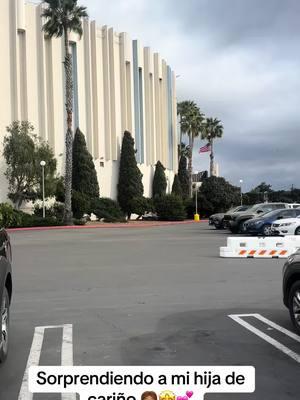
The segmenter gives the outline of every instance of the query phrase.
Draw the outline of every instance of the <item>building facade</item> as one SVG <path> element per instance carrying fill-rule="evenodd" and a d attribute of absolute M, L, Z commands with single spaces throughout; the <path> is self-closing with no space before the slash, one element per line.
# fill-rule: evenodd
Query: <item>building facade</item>
<path fill-rule="evenodd" d="M 120 150 L 123 134 L 126 129 L 131 132 L 135 140 L 137 162 L 143 175 L 145 196 L 151 196 L 152 179 L 156 162 L 160 160 L 166 168 L 166 173 L 170 189 L 177 166 L 177 128 L 175 78 L 175 74 L 158 53 L 153 53 L 149 47 L 143 47 L 138 40 L 131 40 L 127 33 L 118 33 L 106 26 L 97 26 L 95 22 L 85 19 L 83 23 L 83 35 L 80 41 L 77 35 L 71 35 L 71 47 L 73 67 L 74 95 L 74 129 L 79 127 L 85 135 L 88 148 L 93 157 L 98 175 L 101 196 L 116 198 Z M 0 137 L 1 145 L 8 125 L 15 120 L 28 120 L 34 125 L 36 134 L 48 142 L 54 150 L 58 163 L 58 172 L 63 174 L 64 154 L 65 149 L 64 138 L 66 129 L 64 85 L 64 46 L 63 39 L 46 39 L 42 31 L 43 22 L 41 18 L 42 6 L 19 0 L 0 0 L 0 52 L 1 56 L 0 71 Z M 6 166 L 2 155 L 0 155 L 0 201 L 6 200 L 7 184 L 4 175 Z"/>

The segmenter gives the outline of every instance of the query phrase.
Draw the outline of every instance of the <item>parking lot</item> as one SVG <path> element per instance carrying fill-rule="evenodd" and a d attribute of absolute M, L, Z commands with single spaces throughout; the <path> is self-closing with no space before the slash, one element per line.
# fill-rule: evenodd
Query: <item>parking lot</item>
<path fill-rule="evenodd" d="M 300 363 L 300 338 L 294 334 L 287 311 L 282 304 L 281 275 L 283 260 L 271 259 L 219 259 L 219 247 L 225 245 L 227 232 L 214 230 L 204 223 L 146 228 L 125 228 L 12 232 L 14 293 L 11 315 L 11 340 L 9 357 L 5 364 L 0 366 L 0 400 L 29 400 L 26 377 L 26 363 L 46 365 L 81 365 L 252 365 L 256 367 L 257 390 L 254 394 L 232 394 L 206 395 L 207 399 L 275 400 L 297 399 L 300 392 L 299 369 Z M 35 395 L 33 400 L 60 399 L 61 395 Z M 72 395 L 62 399 L 76 399 Z"/>

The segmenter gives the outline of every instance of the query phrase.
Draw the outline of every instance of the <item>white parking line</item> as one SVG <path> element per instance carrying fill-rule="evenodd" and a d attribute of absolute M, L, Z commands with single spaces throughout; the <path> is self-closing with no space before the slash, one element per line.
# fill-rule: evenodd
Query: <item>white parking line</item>
<path fill-rule="evenodd" d="M 40 357 L 46 329 L 63 329 L 62 339 L 61 358 L 61 365 L 73 365 L 73 330 L 71 324 L 64 324 L 66 325 L 36 327 L 34 333 L 32 344 L 25 371 L 21 387 L 18 398 L 18 400 L 33 400 L 33 394 L 29 392 L 28 385 L 28 371 L 31 366 L 35 366 L 39 365 Z M 76 394 L 64 393 L 61 398 L 63 400 L 76 400 Z"/>
<path fill-rule="evenodd" d="M 257 319 L 263 322 L 268 325 L 274 329 L 279 331 L 283 333 L 298 342 L 300 342 L 300 337 L 292 332 L 280 326 L 264 317 L 259 314 L 233 314 L 228 316 L 236 322 L 244 327 L 256 335 L 272 345 L 279 350 L 293 359 L 300 364 L 300 355 L 296 353 L 278 341 L 274 339 L 260 330 L 244 320 L 243 318 L 252 317 Z"/>

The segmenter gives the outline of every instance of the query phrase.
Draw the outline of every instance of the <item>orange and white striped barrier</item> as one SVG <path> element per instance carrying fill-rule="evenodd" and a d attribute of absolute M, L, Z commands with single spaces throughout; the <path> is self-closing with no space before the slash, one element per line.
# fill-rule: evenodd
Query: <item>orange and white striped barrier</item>
<path fill-rule="evenodd" d="M 267 237 L 263 238 L 257 237 L 229 237 L 227 240 L 227 247 L 220 247 L 220 257 L 243 258 L 286 258 L 295 252 L 300 248 L 300 236 L 287 236 L 285 237 Z"/>

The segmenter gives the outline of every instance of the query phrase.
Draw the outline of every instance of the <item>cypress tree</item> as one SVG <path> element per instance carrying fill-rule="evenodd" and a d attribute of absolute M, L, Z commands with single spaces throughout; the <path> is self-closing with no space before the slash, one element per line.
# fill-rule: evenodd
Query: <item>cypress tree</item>
<path fill-rule="evenodd" d="M 142 176 L 143 176 L 138 167 L 135 155 L 134 142 L 130 132 L 125 131 L 123 136 L 120 160 L 119 176 L 118 187 L 118 201 L 124 213 L 130 218 L 130 216 L 133 211 L 132 204 L 132 199 L 143 196 L 144 188 L 143 189 Z"/>
<path fill-rule="evenodd" d="M 177 173 L 174 177 L 174 179 L 172 187 L 172 194 L 176 195 L 180 197 L 182 197 L 182 191 L 180 182 L 178 176 L 178 174 Z"/>
<path fill-rule="evenodd" d="M 182 196 L 184 200 L 185 199 L 189 198 L 189 175 L 187 169 L 187 160 L 185 156 L 181 156 L 179 163 L 178 174 L 178 176 L 182 192 Z"/>
<path fill-rule="evenodd" d="M 161 162 L 157 161 L 154 175 L 152 188 L 153 198 L 156 197 L 160 197 L 166 194 L 167 182 L 165 174 L 165 168 Z"/>
<path fill-rule="evenodd" d="M 77 128 L 74 138 L 73 145 L 73 159 L 72 182 L 72 190 L 81 193 L 85 195 L 89 198 L 99 198 L 99 187 L 97 178 L 97 174 L 93 160 L 93 159 L 87 148 L 85 138 L 82 132 Z"/>

